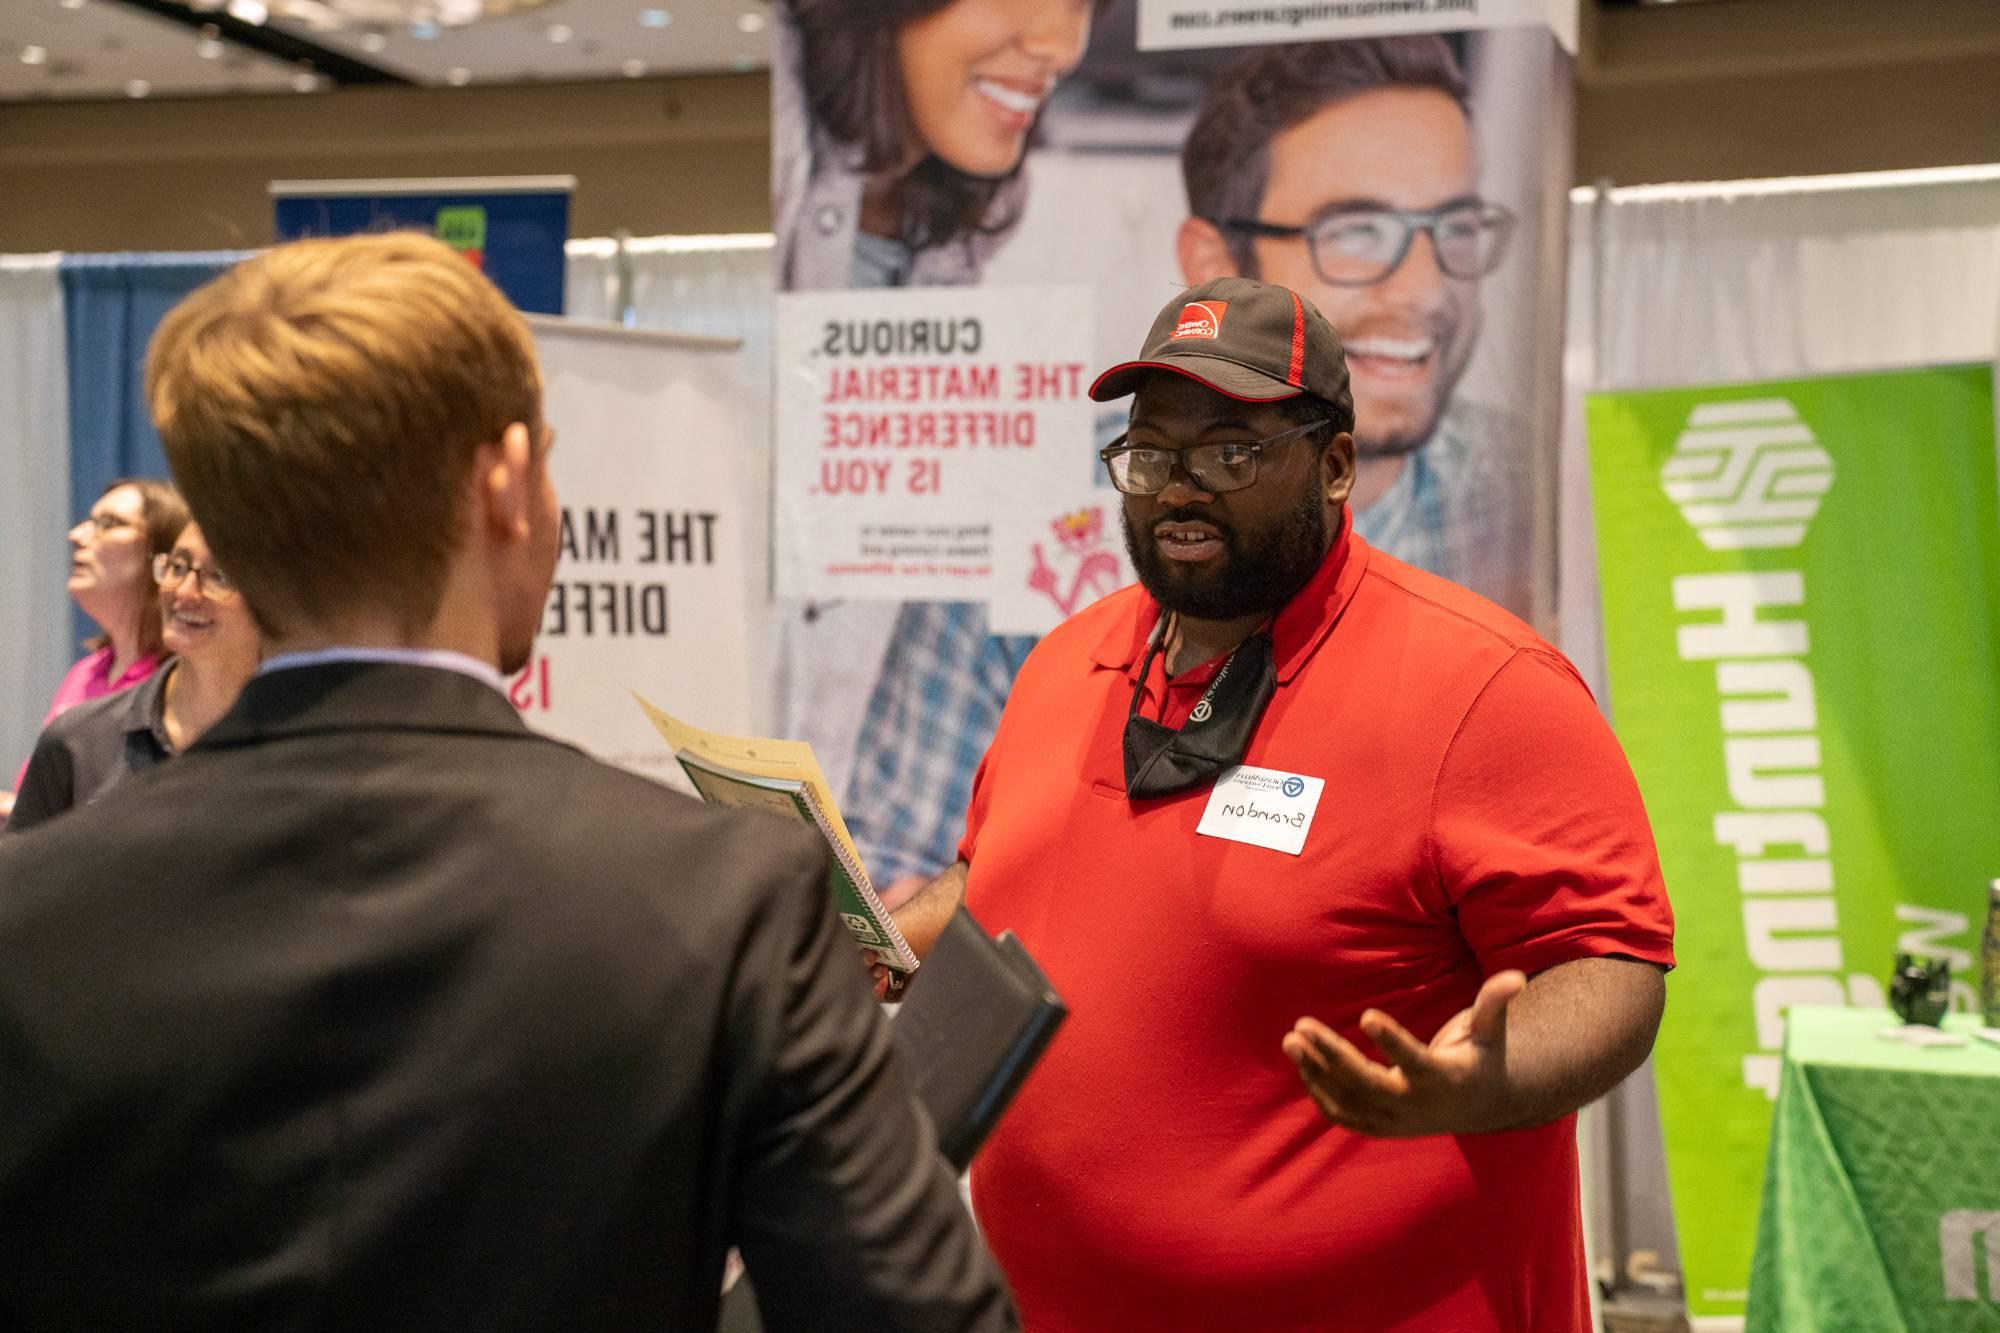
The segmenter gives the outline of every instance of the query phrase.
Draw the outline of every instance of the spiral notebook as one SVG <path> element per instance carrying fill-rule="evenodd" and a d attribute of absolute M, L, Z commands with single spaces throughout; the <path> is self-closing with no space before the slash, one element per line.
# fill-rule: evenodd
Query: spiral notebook
<path fill-rule="evenodd" d="M 812 825 L 827 844 L 832 860 L 829 882 L 837 913 L 862 949 L 895 972 L 914 973 L 919 963 L 876 893 L 810 746 L 804 742 L 730 736 L 703 731 L 668 715 L 635 694 L 640 705 L 671 749 L 693 788 L 705 801 L 740 808 L 762 809 Z"/>

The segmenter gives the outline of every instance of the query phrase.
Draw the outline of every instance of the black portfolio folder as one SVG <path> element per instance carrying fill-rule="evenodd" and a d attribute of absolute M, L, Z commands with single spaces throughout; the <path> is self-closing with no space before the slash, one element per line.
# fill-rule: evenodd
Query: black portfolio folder
<path fill-rule="evenodd" d="M 1032 958 L 1010 931 L 991 938 L 961 905 L 931 949 L 890 1027 L 919 1100 L 936 1126 L 941 1152 L 958 1172 L 963 1173 L 1066 1016 L 1068 1010 Z M 724 1295 L 719 1333 L 761 1333 L 762 1325 L 748 1274 Z"/>
<path fill-rule="evenodd" d="M 917 973 L 891 1027 L 921 1100 L 936 1126 L 941 1151 L 957 1170 L 964 1171 L 1066 1016 L 1066 1007 L 1027 951 L 1010 931 L 991 938 L 962 906 L 954 914 Z"/>

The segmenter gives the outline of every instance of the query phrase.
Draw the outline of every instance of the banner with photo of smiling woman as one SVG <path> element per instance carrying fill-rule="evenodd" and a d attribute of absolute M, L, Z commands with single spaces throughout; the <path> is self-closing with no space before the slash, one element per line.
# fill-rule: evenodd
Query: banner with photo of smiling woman
<path fill-rule="evenodd" d="M 780 0 L 774 80 L 774 201 L 779 275 L 774 496 L 778 590 L 784 615 L 780 724 L 820 749 L 878 883 L 934 872 L 952 861 L 972 775 L 1033 637 L 1132 577 L 1120 502 L 1096 455 L 1121 434 L 1129 401 L 1094 404 L 1084 394 L 1096 371 L 1136 354 L 1155 313 L 1180 288 L 1232 273 L 1285 284 L 1321 308 L 1346 340 L 1357 414 L 1356 528 L 1378 548 L 1470 587 L 1554 633 L 1554 490 L 1576 0 L 1248 5 L 1210 0 Z"/>

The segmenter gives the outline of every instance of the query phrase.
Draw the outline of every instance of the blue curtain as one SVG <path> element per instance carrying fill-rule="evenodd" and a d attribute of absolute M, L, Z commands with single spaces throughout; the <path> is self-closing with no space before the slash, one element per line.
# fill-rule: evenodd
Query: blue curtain
<path fill-rule="evenodd" d="M 144 357 L 153 332 L 168 310 L 188 293 L 243 257 L 248 252 L 190 252 L 186 253 L 65 255 L 60 264 L 69 383 L 70 521 L 83 514 L 111 480 L 121 476 L 167 477 L 168 469 L 142 393 Z M 80 612 L 74 612 L 77 638 L 89 634 L 93 628 Z"/>

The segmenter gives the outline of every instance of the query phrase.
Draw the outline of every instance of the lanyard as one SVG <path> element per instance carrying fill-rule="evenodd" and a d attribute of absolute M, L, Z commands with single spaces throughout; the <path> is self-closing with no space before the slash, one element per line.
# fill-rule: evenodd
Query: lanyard
<path fill-rule="evenodd" d="M 1271 637 L 1261 629 L 1233 649 L 1180 729 L 1139 715 L 1139 705 L 1153 659 L 1161 651 L 1167 622 L 1163 615 L 1150 636 L 1131 699 L 1123 739 L 1123 755 L 1128 801 L 1169 795 L 1212 782 L 1223 771 L 1240 763 L 1258 722 L 1275 692 L 1275 665 Z"/>

